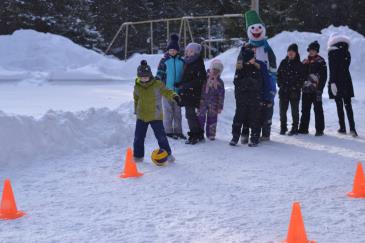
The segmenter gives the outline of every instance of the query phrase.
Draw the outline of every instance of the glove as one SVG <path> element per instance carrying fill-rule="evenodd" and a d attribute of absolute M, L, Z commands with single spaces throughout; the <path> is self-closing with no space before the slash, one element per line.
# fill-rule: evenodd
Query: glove
<path fill-rule="evenodd" d="M 182 106 L 182 100 L 180 96 L 179 95 L 175 95 L 173 98 L 173 99 L 178 106 Z"/>
<path fill-rule="evenodd" d="M 322 102 L 322 92 L 321 91 L 317 91 L 316 96 L 316 101 L 318 102 Z"/>
<path fill-rule="evenodd" d="M 337 91 L 338 93 L 337 87 L 335 83 L 331 83 L 331 86 L 330 86 L 332 94 L 335 96 L 337 96 Z"/>

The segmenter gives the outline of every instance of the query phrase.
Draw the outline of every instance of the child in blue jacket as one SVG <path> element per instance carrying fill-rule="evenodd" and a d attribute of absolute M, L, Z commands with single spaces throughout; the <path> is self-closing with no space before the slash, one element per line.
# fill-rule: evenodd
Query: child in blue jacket
<path fill-rule="evenodd" d="M 170 40 L 167 46 L 167 51 L 164 56 L 161 60 L 159 64 L 156 79 L 160 80 L 165 84 L 168 89 L 173 91 L 177 93 L 179 91 L 176 87 L 181 81 L 184 69 L 184 61 L 179 54 L 180 49 L 179 44 L 179 37 L 175 34 L 170 35 Z M 163 98 L 163 103 L 164 117 L 163 121 L 166 133 L 168 137 L 176 139 L 180 138 L 182 139 L 186 139 L 183 133 L 182 128 L 182 124 L 181 107 L 174 102 Z"/>

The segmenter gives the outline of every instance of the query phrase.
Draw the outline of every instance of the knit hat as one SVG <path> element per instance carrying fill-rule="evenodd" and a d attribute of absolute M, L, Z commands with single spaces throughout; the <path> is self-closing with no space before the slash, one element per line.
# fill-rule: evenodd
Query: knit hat
<path fill-rule="evenodd" d="M 319 45 L 318 41 L 313 41 L 315 42 L 310 43 L 307 50 L 309 52 L 310 50 L 314 50 L 318 52 L 319 52 L 320 48 L 320 43 Z"/>
<path fill-rule="evenodd" d="M 200 44 L 196 43 L 190 43 L 186 46 L 185 51 L 190 50 L 191 50 L 196 54 L 200 54 L 202 49 L 202 46 Z"/>
<path fill-rule="evenodd" d="M 296 53 L 298 53 L 298 45 L 295 43 L 294 43 L 290 45 L 289 46 L 287 51 L 292 51 Z"/>
<path fill-rule="evenodd" d="M 246 48 L 242 51 L 242 58 L 244 63 L 247 63 L 248 62 L 255 57 L 254 51 L 250 49 Z"/>
<path fill-rule="evenodd" d="M 246 29 L 250 28 L 248 27 L 255 24 L 260 24 L 264 25 L 263 21 L 262 20 L 258 14 L 255 10 L 249 10 L 251 11 L 247 11 L 245 14 Z"/>
<path fill-rule="evenodd" d="M 210 66 L 211 71 L 212 70 L 214 69 L 219 70 L 220 75 L 223 71 L 224 67 L 222 63 L 219 59 L 214 59 L 216 60 L 213 60 Z"/>
<path fill-rule="evenodd" d="M 170 37 L 170 39 L 167 45 L 167 50 L 173 49 L 177 51 L 180 51 L 179 40 L 179 36 L 176 34 L 172 34 Z"/>
<path fill-rule="evenodd" d="M 139 67 L 138 66 L 137 72 L 137 76 L 140 77 L 151 77 L 153 76 L 152 73 L 150 66 L 148 65 L 146 60 L 142 60 Z"/>

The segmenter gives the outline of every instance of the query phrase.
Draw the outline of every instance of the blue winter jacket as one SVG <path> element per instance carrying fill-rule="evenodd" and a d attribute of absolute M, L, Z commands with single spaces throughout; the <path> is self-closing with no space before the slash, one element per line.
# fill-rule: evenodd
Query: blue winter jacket
<path fill-rule="evenodd" d="M 178 90 L 175 86 L 176 83 L 180 83 L 183 74 L 184 68 L 184 60 L 178 55 L 174 57 L 170 56 L 167 52 L 164 57 L 161 60 L 159 64 L 156 76 L 156 79 L 158 79 L 165 83 L 166 87 L 171 90 L 178 92 Z"/>
<path fill-rule="evenodd" d="M 268 102 L 272 102 L 270 103 L 274 104 L 274 101 L 277 90 L 276 89 L 276 80 L 275 75 L 270 75 L 269 70 L 268 72 L 267 66 L 264 62 L 257 60 L 256 61 L 259 65 L 260 63 L 260 68 L 263 78 L 264 76 L 263 95 L 263 101 Z"/>

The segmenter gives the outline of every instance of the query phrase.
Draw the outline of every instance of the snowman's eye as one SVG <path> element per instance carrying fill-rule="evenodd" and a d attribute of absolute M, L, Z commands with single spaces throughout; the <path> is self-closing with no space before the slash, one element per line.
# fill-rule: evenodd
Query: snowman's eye
<path fill-rule="evenodd" d="M 251 29 L 254 30 L 254 26 L 252 26 Z"/>
<path fill-rule="evenodd" d="M 259 29 L 262 29 L 262 26 L 259 26 Z"/>

